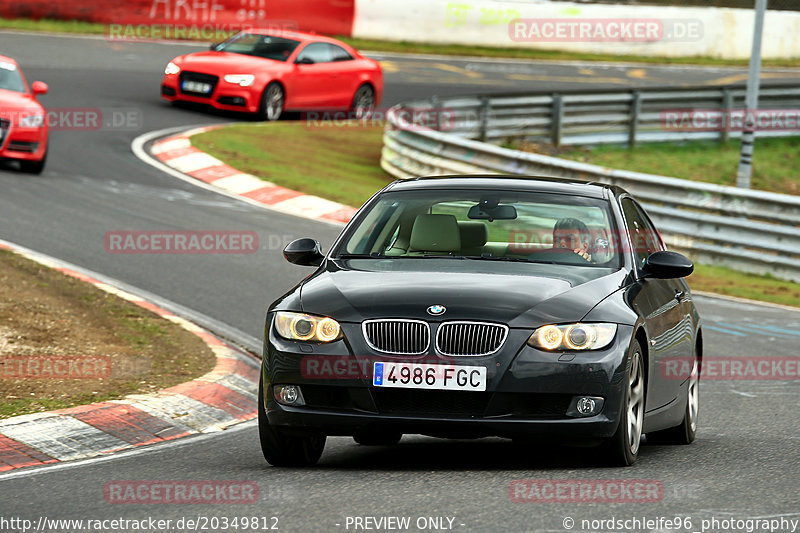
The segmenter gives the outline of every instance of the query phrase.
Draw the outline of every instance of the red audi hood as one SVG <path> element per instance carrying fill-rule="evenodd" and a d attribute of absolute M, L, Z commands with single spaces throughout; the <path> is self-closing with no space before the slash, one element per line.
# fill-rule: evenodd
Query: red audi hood
<path fill-rule="evenodd" d="M 29 113 L 44 113 L 44 110 L 40 103 L 30 95 L 26 93 L 21 93 L 4 89 L 0 89 L 0 117 L 9 118 L 24 112 Z"/>
<path fill-rule="evenodd" d="M 241 54 L 215 51 L 205 51 L 178 57 L 173 60 L 181 69 L 217 75 L 230 74 L 251 74 L 269 69 L 276 70 L 287 70 L 293 68 L 288 63 Z"/>
<path fill-rule="evenodd" d="M 41 104 L 29 94 L 2 89 L 0 89 L 0 112 L 8 110 L 41 110 L 42 108 Z"/>

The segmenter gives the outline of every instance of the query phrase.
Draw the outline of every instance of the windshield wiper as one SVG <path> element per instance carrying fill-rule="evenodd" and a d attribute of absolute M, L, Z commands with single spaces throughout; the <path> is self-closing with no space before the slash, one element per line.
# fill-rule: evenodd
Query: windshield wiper
<path fill-rule="evenodd" d="M 462 260 L 466 257 L 460 255 L 438 254 L 426 254 L 424 255 L 411 255 L 399 256 L 399 257 L 411 259 L 457 259 Z"/>
<path fill-rule="evenodd" d="M 379 259 L 388 257 L 382 254 L 375 252 L 369 254 L 347 253 L 343 253 L 336 256 L 336 259 Z"/>
<path fill-rule="evenodd" d="M 538 263 L 536 264 L 557 264 L 553 261 L 533 260 L 524 258 L 514 257 L 497 256 L 485 255 L 479 256 L 464 256 L 464 258 L 474 260 L 504 261 L 509 262 Z"/>

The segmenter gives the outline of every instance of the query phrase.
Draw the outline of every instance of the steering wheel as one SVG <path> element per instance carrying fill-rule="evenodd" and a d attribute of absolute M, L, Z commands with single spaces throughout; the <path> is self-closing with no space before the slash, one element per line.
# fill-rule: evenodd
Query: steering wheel
<path fill-rule="evenodd" d="M 575 249 L 555 247 L 548 250 L 549 253 L 558 254 L 563 254 L 564 257 L 577 257 L 583 262 L 590 264 L 592 263 L 591 259 L 591 255 L 587 254 L 590 258 L 586 258 L 573 250 Z"/>

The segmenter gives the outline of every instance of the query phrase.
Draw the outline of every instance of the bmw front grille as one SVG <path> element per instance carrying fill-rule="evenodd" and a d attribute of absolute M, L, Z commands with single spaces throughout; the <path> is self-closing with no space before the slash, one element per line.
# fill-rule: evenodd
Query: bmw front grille
<path fill-rule="evenodd" d="M 450 356 L 483 356 L 492 354 L 500 350 L 506 339 L 508 332 L 508 327 L 504 325 L 489 323 L 461 321 L 443 322 L 437 330 L 436 339 L 436 349 L 440 354 Z"/>
<path fill-rule="evenodd" d="M 366 320 L 362 325 L 365 338 L 370 347 L 375 350 L 383 353 L 409 355 L 418 355 L 427 352 L 430 345 L 430 327 L 426 322 L 417 320 L 393 319 Z"/>
<path fill-rule="evenodd" d="M 436 351 L 440 354 L 448 356 L 482 356 L 494 354 L 501 349 L 508 335 L 508 327 L 504 325 L 480 322 L 461 321 L 442 322 L 438 327 L 436 335 Z M 428 351 L 431 337 L 430 326 L 426 321 L 403 319 L 366 320 L 362 325 L 363 332 L 368 345 L 373 349 L 380 352 L 399 355 L 421 355 Z"/>

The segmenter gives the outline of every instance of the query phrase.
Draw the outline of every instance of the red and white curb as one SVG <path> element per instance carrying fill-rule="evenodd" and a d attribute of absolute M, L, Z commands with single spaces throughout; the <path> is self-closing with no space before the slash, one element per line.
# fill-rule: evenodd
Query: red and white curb
<path fill-rule="evenodd" d="M 150 155 L 171 168 L 181 173 L 214 186 L 227 192 L 244 197 L 279 211 L 311 219 L 347 223 L 358 209 L 315 196 L 306 194 L 273 184 L 250 174 L 243 173 L 191 145 L 190 137 L 223 126 L 207 126 L 209 127 L 194 128 L 153 142 L 148 151 Z"/>
<path fill-rule="evenodd" d="M 130 395 L 120 400 L 114 400 L 55 411 L 23 415 L 0 421 L 0 472 L 31 466 L 92 457 L 131 448 L 175 439 L 193 434 L 219 431 L 233 424 L 255 418 L 257 414 L 258 363 L 246 353 L 226 343 L 202 328 L 135 295 L 68 268 L 58 260 L 22 249 L 10 243 L 0 242 L 0 249 L 12 251 L 44 265 L 81 280 L 151 311 L 199 336 L 216 355 L 216 365 L 212 371 L 194 380 L 150 394 Z"/>

